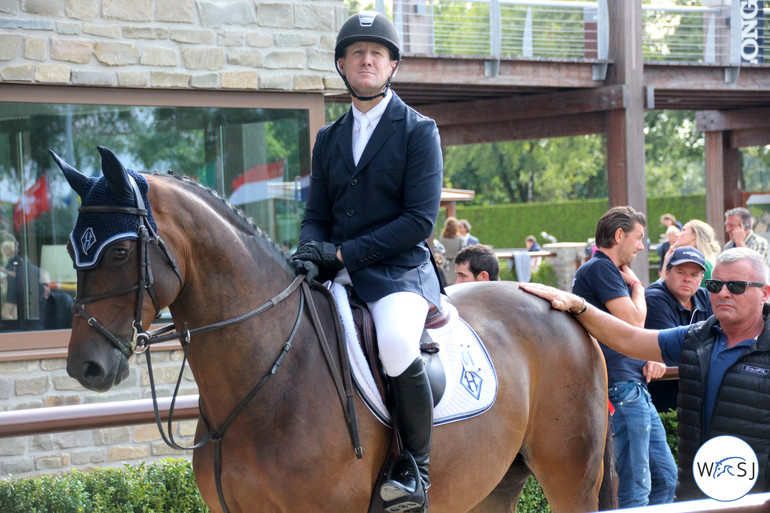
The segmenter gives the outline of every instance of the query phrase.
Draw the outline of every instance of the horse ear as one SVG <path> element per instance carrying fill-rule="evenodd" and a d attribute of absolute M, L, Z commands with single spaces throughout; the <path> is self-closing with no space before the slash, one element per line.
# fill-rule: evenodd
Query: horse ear
<path fill-rule="evenodd" d="M 61 170 L 73 190 L 81 197 L 87 192 L 87 186 L 90 179 L 61 159 L 54 151 L 49 149 L 49 152 Z"/>
<path fill-rule="evenodd" d="M 97 147 L 101 155 L 103 173 L 108 182 L 110 191 L 119 199 L 124 199 L 130 202 L 134 200 L 134 192 L 129 180 L 127 171 L 116 155 L 110 150 L 101 146 Z"/>

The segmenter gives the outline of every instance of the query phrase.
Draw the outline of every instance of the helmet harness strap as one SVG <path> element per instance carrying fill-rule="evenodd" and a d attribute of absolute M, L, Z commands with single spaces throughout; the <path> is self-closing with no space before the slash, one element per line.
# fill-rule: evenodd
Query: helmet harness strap
<path fill-rule="evenodd" d="M 391 86 L 392 79 L 400 63 L 400 59 L 399 59 L 383 87 L 381 92 L 375 95 L 364 97 L 357 94 L 347 80 L 345 75 L 340 70 L 337 60 L 335 60 L 335 66 L 337 71 L 349 92 L 353 97 L 361 101 L 370 101 L 379 97 L 384 97 Z"/>

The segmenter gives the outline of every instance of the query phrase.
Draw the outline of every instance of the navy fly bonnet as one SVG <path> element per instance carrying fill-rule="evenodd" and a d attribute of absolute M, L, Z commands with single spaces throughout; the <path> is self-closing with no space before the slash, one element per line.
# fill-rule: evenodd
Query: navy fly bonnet
<path fill-rule="evenodd" d="M 98 147 L 102 160 L 103 177 L 87 177 L 65 162 L 51 150 L 50 152 L 58 165 L 62 170 L 69 184 L 81 198 L 81 209 L 75 226 L 70 236 L 70 241 L 74 251 L 74 267 L 78 270 L 88 270 L 97 266 L 106 247 L 115 242 L 139 238 L 139 229 L 142 224 L 148 225 L 149 234 L 155 236 L 157 229 L 151 210 L 147 195 L 149 185 L 146 179 L 136 171 L 125 168 L 112 151 L 103 147 Z M 101 211 L 91 211 L 85 207 L 126 207 L 136 209 L 137 213 Z"/>

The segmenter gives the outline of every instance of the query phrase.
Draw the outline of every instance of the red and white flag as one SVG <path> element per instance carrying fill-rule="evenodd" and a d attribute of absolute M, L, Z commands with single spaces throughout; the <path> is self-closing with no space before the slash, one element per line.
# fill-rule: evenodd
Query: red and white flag
<path fill-rule="evenodd" d="M 18 232 L 23 225 L 33 220 L 44 213 L 50 211 L 50 205 L 48 199 L 48 193 L 47 176 L 43 173 L 32 186 L 27 189 L 15 205 L 13 215 L 14 227 Z"/>
<path fill-rule="evenodd" d="M 233 191 L 229 198 L 230 203 L 237 205 L 264 200 L 271 198 L 281 197 L 283 192 L 284 161 L 280 160 L 265 164 L 261 164 L 253 167 L 244 173 L 235 178 L 231 183 Z"/>

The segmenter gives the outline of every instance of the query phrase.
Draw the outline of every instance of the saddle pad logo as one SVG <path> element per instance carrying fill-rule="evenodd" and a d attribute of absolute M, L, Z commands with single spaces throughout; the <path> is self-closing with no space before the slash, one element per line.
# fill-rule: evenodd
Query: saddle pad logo
<path fill-rule="evenodd" d="M 84 254 L 88 254 L 89 250 L 96 242 L 96 237 L 94 231 L 91 227 L 88 227 L 83 234 L 80 241 L 82 249 Z"/>
<path fill-rule="evenodd" d="M 460 380 L 463 387 L 469 394 L 477 400 L 479 400 L 481 393 L 481 388 L 483 383 L 483 379 L 475 369 L 476 367 L 473 362 L 472 356 L 467 348 L 463 348 L 461 353 L 463 366 Z"/>

